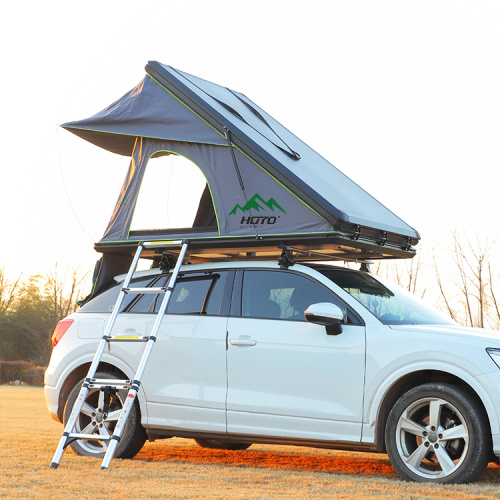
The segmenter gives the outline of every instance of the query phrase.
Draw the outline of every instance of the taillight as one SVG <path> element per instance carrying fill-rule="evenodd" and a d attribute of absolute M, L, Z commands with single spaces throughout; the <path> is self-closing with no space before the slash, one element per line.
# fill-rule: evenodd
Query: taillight
<path fill-rule="evenodd" d="M 52 347 L 55 347 L 72 324 L 75 321 L 72 319 L 65 319 L 60 321 L 59 321 L 52 335 L 51 339 Z"/>

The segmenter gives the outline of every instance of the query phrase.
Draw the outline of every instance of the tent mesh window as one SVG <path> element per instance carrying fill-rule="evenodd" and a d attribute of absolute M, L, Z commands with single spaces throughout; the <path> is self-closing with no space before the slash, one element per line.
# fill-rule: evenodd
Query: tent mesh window
<path fill-rule="evenodd" d="M 192 161 L 179 155 L 164 153 L 158 153 L 148 161 L 131 224 L 131 231 L 163 230 L 167 229 L 210 229 L 217 230 L 217 223 L 210 190 L 202 172 Z"/>

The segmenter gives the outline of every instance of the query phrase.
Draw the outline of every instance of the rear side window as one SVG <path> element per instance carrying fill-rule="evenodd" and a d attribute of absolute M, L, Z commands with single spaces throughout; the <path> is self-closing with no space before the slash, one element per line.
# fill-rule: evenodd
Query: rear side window
<path fill-rule="evenodd" d="M 228 278 L 228 272 L 212 272 L 214 273 L 187 274 L 178 278 L 167 309 L 167 314 L 191 314 L 224 315 L 222 308 L 224 294 L 230 284 Z M 127 294 L 124 298 L 120 312 L 135 313 L 158 313 L 164 294 L 145 294 L 141 295 Z M 122 283 L 102 293 L 81 308 L 80 312 L 93 313 L 108 313 L 112 312 L 122 285 Z M 133 280 L 130 286 L 139 288 L 167 286 L 170 275 L 162 274 Z"/>
<path fill-rule="evenodd" d="M 122 282 L 100 294 L 96 297 L 80 308 L 79 312 L 92 313 L 108 313 L 112 312 L 122 285 Z M 127 294 L 124 298 L 120 312 L 128 312 L 131 308 L 135 308 L 134 312 L 146 312 L 155 295 L 144 295 L 138 296 L 134 294 Z M 162 277 L 159 275 L 133 279 L 130 286 L 143 288 L 153 286 Z"/>

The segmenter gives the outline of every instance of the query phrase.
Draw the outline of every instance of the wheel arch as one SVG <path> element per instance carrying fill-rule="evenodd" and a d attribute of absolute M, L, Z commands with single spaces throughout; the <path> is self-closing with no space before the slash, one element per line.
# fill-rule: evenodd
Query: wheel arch
<path fill-rule="evenodd" d="M 91 364 L 91 362 L 85 362 L 72 370 L 65 379 L 59 392 L 57 415 L 61 423 L 63 420 L 64 408 L 69 395 L 76 384 L 82 379 L 86 377 Z M 115 373 L 121 377 L 127 378 L 127 375 L 121 370 L 112 364 L 105 362 L 100 362 L 97 371 L 103 371 Z"/>
<path fill-rule="evenodd" d="M 414 387 L 430 382 L 445 382 L 459 387 L 470 395 L 483 409 L 490 428 L 493 432 L 498 425 L 498 421 L 495 413 L 487 394 L 478 387 L 477 384 L 471 384 L 463 378 L 446 370 L 424 369 L 408 373 L 398 379 L 392 383 L 383 396 L 378 407 L 375 422 L 375 444 L 377 451 L 385 453 L 385 434 L 388 416 L 392 408 L 398 399 L 406 392 Z M 494 418 L 493 422 L 490 417 Z"/>

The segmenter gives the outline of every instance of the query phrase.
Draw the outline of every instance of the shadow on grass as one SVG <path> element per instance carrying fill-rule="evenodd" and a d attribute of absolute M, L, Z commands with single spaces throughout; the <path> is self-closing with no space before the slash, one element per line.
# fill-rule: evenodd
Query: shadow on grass
<path fill-rule="evenodd" d="M 263 468 L 275 470 L 298 471 L 310 472 L 315 471 L 350 474 L 377 475 L 385 475 L 392 476 L 396 474 L 386 455 L 380 455 L 380 458 L 364 458 L 334 457 L 307 454 L 260 451 L 250 449 L 246 451 L 211 450 L 192 446 L 179 446 L 151 445 L 145 447 L 135 458 L 147 461 L 165 461 L 195 464 L 227 465 L 235 467 Z"/>
<path fill-rule="evenodd" d="M 328 456 L 320 455 L 266 451 L 256 450 L 237 451 L 215 450 L 206 449 L 195 446 L 166 445 L 162 444 L 147 444 L 135 459 L 153 462 L 165 461 L 189 464 L 199 464 L 219 466 L 224 465 L 235 467 L 254 468 L 260 468 L 272 470 L 281 470 L 288 472 L 309 472 L 313 471 L 368 476 L 383 476 L 400 480 L 386 455 L 367 454 L 365 459 L 361 453 L 356 453 L 354 458 L 347 452 L 332 452 L 341 456 Z M 500 465 L 491 463 L 479 480 L 480 483 L 493 483 L 498 484 L 500 480 Z"/>

